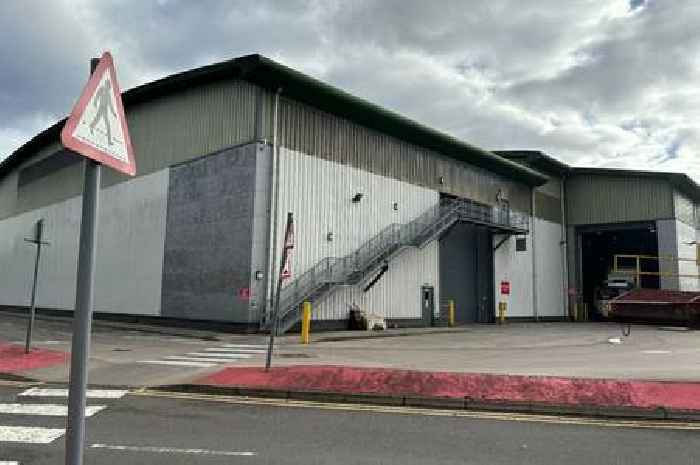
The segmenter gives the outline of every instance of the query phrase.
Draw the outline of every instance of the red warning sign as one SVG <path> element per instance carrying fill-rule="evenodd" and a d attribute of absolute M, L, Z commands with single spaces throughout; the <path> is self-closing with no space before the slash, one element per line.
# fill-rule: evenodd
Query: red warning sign
<path fill-rule="evenodd" d="M 500 293 L 503 295 L 509 295 L 510 293 L 510 282 L 508 281 L 501 281 L 500 286 Z"/>

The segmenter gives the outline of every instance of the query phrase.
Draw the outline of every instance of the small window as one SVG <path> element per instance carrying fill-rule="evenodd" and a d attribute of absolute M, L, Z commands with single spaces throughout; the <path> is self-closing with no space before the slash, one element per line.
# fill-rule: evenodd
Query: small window
<path fill-rule="evenodd" d="M 516 238 L 516 251 L 519 252 L 526 251 L 527 247 L 526 238 Z"/>

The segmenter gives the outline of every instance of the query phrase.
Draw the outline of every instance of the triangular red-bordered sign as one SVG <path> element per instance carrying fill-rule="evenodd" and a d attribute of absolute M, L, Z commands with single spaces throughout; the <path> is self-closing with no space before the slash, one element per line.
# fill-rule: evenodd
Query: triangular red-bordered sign
<path fill-rule="evenodd" d="M 132 145 L 130 138 L 112 57 L 109 52 L 105 51 L 72 111 L 61 133 L 61 142 L 65 147 L 128 175 L 135 175 L 136 169 Z"/>

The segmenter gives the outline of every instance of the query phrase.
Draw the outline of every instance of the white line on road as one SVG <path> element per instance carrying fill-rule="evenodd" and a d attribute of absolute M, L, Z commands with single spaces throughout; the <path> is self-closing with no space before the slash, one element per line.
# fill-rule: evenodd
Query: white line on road
<path fill-rule="evenodd" d="M 34 443 L 35 444 L 48 444 L 63 435 L 65 431 L 64 429 L 54 429 L 38 427 L 3 426 L 2 426 L 0 426 L 0 442 Z"/>
<path fill-rule="evenodd" d="M 194 352 L 186 354 L 187 356 L 202 357 L 212 357 L 229 358 L 233 358 L 246 359 L 254 357 L 252 354 L 248 354 L 226 353 L 215 353 L 217 352 L 202 353 Z"/>
<path fill-rule="evenodd" d="M 647 354 L 671 354 L 671 351 L 665 350 L 643 350 L 642 353 Z"/>
<path fill-rule="evenodd" d="M 21 464 L 17 461 L 0 461 L 0 465 L 19 465 Z"/>
<path fill-rule="evenodd" d="M 68 389 L 53 389 L 31 388 L 19 394 L 19 396 L 33 396 L 56 397 L 68 397 Z M 119 399 L 129 392 L 126 390 L 104 390 L 97 389 L 93 390 L 87 390 L 87 398 L 110 399 Z"/>
<path fill-rule="evenodd" d="M 206 348 L 205 351 L 216 352 L 228 352 L 249 353 L 266 353 L 266 350 L 262 349 L 234 348 L 219 347 L 215 348 Z"/>
<path fill-rule="evenodd" d="M 257 452 L 247 451 L 221 451 L 202 449 L 184 449 L 165 447 L 141 446 L 107 445 L 108 444 L 91 444 L 89 448 L 98 449 L 104 449 L 117 451 L 136 452 L 150 452 L 155 453 L 178 454 L 204 455 L 217 456 L 255 456 Z"/>
<path fill-rule="evenodd" d="M 216 366 L 216 363 L 194 362 L 181 361 L 169 360 L 145 360 L 137 362 L 139 363 L 153 364 L 175 366 L 180 366 L 199 367 L 203 368 Z"/>
<path fill-rule="evenodd" d="M 220 347 L 233 348 L 238 348 L 265 349 L 269 346 L 265 344 L 224 344 Z M 274 348 L 279 348 L 276 346 L 274 346 Z"/>
<path fill-rule="evenodd" d="M 64 405 L 50 404 L 30 404 L 11 403 L 7 404 L 0 404 L 0 414 L 34 415 L 43 416 L 66 416 L 68 408 Z M 86 406 L 85 415 L 89 417 L 97 413 L 107 407 L 105 406 Z"/>
<path fill-rule="evenodd" d="M 170 360 L 177 360 L 197 362 L 214 363 L 219 364 L 228 362 L 228 360 L 217 358 L 192 357 L 184 356 L 166 356 L 165 359 Z"/>

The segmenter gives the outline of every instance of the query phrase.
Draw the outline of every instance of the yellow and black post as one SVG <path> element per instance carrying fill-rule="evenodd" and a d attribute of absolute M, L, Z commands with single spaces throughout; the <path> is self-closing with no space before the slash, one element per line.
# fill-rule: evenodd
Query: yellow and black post
<path fill-rule="evenodd" d="M 311 311 L 311 302 L 305 301 L 302 306 L 302 319 L 301 342 L 303 344 L 309 344 L 310 342 Z"/>
<path fill-rule="evenodd" d="M 448 300 L 448 325 L 451 327 L 455 326 L 455 303 L 453 299 Z"/>

